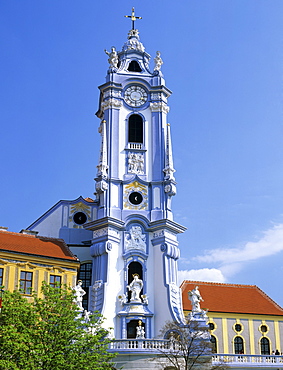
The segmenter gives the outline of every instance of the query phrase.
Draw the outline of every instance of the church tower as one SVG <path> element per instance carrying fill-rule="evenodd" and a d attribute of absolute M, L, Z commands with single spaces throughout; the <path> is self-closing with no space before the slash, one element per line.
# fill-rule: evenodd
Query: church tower
<path fill-rule="evenodd" d="M 132 25 L 127 40 L 119 53 L 114 46 L 110 52 L 106 51 L 109 65 L 105 83 L 99 87 L 100 91 L 99 109 L 96 114 L 100 120 L 99 132 L 101 136 L 101 145 L 95 181 L 97 214 L 94 220 L 85 224 L 84 228 L 92 232 L 93 237 L 90 248 L 92 263 L 92 285 L 90 289 L 90 311 L 97 310 L 106 318 L 106 325 L 114 328 L 115 339 L 137 338 L 137 327 L 139 326 L 141 338 L 156 338 L 165 321 L 173 320 L 181 324 L 184 320 L 180 292 L 177 282 L 177 263 L 180 253 L 176 234 L 186 231 L 184 227 L 173 221 L 173 213 L 171 207 L 172 197 L 176 194 L 170 128 L 167 118 L 169 107 L 167 102 L 172 92 L 166 87 L 161 68 L 163 63 L 159 51 L 155 55 L 153 72 L 149 68 L 150 55 L 146 52 L 134 23 L 137 18 L 133 9 L 131 17 Z"/>

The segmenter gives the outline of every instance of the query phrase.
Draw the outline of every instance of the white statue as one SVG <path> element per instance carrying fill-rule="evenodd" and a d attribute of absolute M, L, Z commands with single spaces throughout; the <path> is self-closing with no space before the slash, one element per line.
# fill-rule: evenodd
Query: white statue
<path fill-rule="evenodd" d="M 133 278 L 134 278 L 130 284 L 127 287 L 132 293 L 130 301 L 139 302 L 141 302 L 140 295 L 140 293 L 143 287 L 143 281 L 140 279 L 138 274 L 133 274 Z"/>
<path fill-rule="evenodd" d="M 85 322 L 88 323 L 90 321 L 90 317 L 91 311 L 84 310 L 84 313 L 83 314 Z"/>
<path fill-rule="evenodd" d="M 139 226 L 132 226 L 132 227 L 127 235 L 126 233 L 125 244 L 126 249 L 140 249 L 145 251 L 146 249 L 146 235 L 144 234 L 142 234 L 142 228 Z"/>
<path fill-rule="evenodd" d="M 140 319 L 138 322 L 138 326 L 136 328 L 136 339 L 144 339 L 145 337 L 145 333 L 144 329 L 142 325 L 142 321 Z"/>
<path fill-rule="evenodd" d="M 156 53 L 156 57 L 154 59 L 155 64 L 154 71 L 160 71 L 161 67 L 163 63 L 163 62 L 160 56 L 161 55 L 160 51 L 157 51 Z"/>
<path fill-rule="evenodd" d="M 83 290 L 82 286 L 82 282 L 80 279 L 77 283 L 77 284 L 73 289 L 75 294 L 74 301 L 77 305 L 80 311 L 83 311 L 82 300 L 83 302 L 83 296 L 87 293 Z"/>
<path fill-rule="evenodd" d="M 144 159 L 143 154 L 138 154 L 137 157 L 137 171 L 139 174 L 143 174 L 144 172 Z"/>
<path fill-rule="evenodd" d="M 188 292 L 189 298 L 191 302 L 192 306 L 192 312 L 202 312 L 202 311 L 200 307 L 200 301 L 204 301 L 203 300 L 200 293 L 198 289 L 198 287 L 197 285 L 194 289 Z"/>
<path fill-rule="evenodd" d="M 129 173 L 142 174 L 144 173 L 144 159 L 143 154 L 139 154 L 133 153 L 129 152 L 131 153 L 128 153 L 128 171 Z"/>
<path fill-rule="evenodd" d="M 117 52 L 114 46 L 113 48 L 112 46 L 111 51 L 112 52 L 108 52 L 106 49 L 104 50 L 107 55 L 109 56 L 108 61 L 109 64 L 111 68 L 116 68 L 117 70 L 118 66 L 118 61 L 119 61 Z"/>
<path fill-rule="evenodd" d="M 134 153 L 129 153 L 128 156 L 128 171 L 132 173 L 137 173 L 137 163 L 136 154 Z"/>

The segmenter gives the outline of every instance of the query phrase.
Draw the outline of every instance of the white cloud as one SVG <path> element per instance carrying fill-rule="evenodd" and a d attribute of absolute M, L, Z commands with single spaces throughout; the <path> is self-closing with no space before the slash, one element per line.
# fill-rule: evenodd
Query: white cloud
<path fill-rule="evenodd" d="M 243 247 L 239 248 L 220 248 L 206 251 L 205 255 L 195 257 L 194 260 L 201 262 L 213 263 L 218 262 L 224 266 L 237 264 L 237 271 L 239 268 L 239 263 L 251 261 L 264 257 L 270 256 L 278 253 L 283 251 L 283 224 L 278 224 L 264 232 L 262 237 L 258 241 L 252 242 L 247 242 Z"/>
<path fill-rule="evenodd" d="M 215 268 L 210 268 L 212 269 L 206 268 L 201 269 L 183 270 L 178 271 L 178 280 L 179 286 L 183 280 L 184 280 L 204 281 L 209 282 L 225 282 L 225 280 L 224 276 L 220 270 Z"/>

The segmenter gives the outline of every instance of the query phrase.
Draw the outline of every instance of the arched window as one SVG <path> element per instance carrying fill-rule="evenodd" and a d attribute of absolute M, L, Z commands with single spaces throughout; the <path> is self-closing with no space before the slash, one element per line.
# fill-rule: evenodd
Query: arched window
<path fill-rule="evenodd" d="M 138 62 L 134 60 L 130 62 L 128 69 L 128 71 L 139 72 L 143 71 L 142 70 Z"/>
<path fill-rule="evenodd" d="M 217 341 L 215 336 L 213 335 L 211 335 L 211 337 L 210 341 L 212 345 L 212 353 L 217 353 Z"/>
<path fill-rule="evenodd" d="M 243 354 L 244 352 L 244 347 L 243 338 L 239 336 L 236 336 L 234 339 L 234 350 L 235 354 Z"/>
<path fill-rule="evenodd" d="M 128 128 L 128 140 L 129 142 L 138 143 L 143 143 L 143 120 L 141 116 L 136 114 L 134 114 L 129 117 Z"/>
<path fill-rule="evenodd" d="M 142 265 L 138 262 L 134 261 L 130 263 L 128 267 L 128 285 L 132 282 L 134 278 L 133 275 L 138 274 L 140 279 L 143 280 L 143 270 Z M 130 301 L 132 291 L 129 291 L 128 296 L 128 300 Z M 140 295 L 143 295 L 143 288 L 140 293 Z"/>
<path fill-rule="evenodd" d="M 82 286 L 86 293 L 83 297 L 83 301 L 82 304 L 84 309 L 88 310 L 88 304 L 89 288 L 90 284 L 91 286 L 92 268 L 92 263 L 90 262 L 86 262 L 88 263 L 82 263 L 79 270 L 77 279 L 82 281 Z"/>
<path fill-rule="evenodd" d="M 260 345 L 261 355 L 270 355 L 270 343 L 268 338 L 266 337 L 262 337 L 260 341 Z"/>

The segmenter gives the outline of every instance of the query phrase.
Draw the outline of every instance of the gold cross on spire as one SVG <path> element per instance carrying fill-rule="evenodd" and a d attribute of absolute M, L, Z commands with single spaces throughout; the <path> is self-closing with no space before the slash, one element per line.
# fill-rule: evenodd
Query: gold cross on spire
<path fill-rule="evenodd" d="M 138 19 L 142 19 L 142 17 L 135 16 L 135 10 L 133 6 L 132 10 L 132 14 L 129 16 L 125 15 L 127 16 L 124 17 L 131 18 L 132 22 L 132 30 L 136 29 L 134 27 L 134 21 Z"/>

